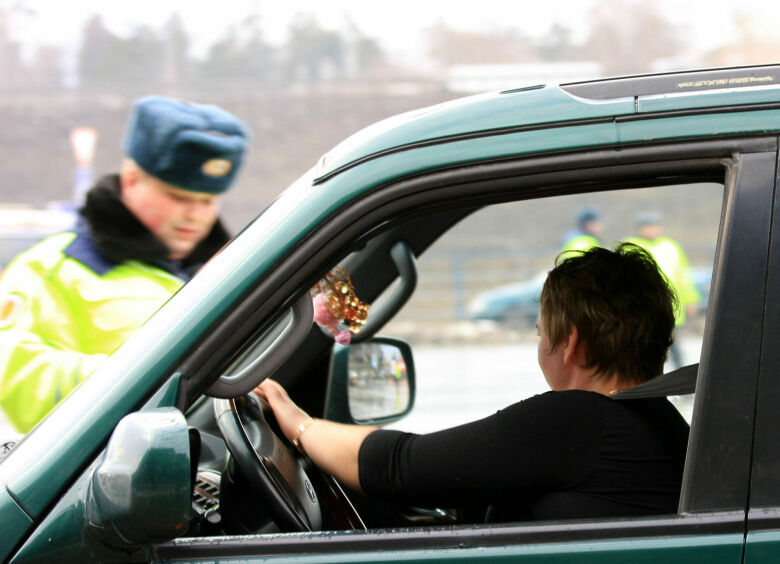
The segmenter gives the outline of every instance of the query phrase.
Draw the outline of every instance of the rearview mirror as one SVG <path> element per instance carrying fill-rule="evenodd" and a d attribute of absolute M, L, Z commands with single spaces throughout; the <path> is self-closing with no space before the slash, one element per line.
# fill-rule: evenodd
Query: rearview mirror
<path fill-rule="evenodd" d="M 384 424 L 398 420 L 410 412 L 414 404 L 415 388 L 414 364 L 410 346 L 405 342 L 391 337 L 375 337 L 366 341 L 348 346 L 334 345 L 326 404 L 326 418 L 338 422 L 365 424 Z"/>

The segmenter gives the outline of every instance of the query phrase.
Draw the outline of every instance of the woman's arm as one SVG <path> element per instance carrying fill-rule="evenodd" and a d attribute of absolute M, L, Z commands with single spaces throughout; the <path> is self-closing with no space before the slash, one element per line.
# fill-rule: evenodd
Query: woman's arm
<path fill-rule="evenodd" d="M 359 480 L 358 461 L 358 453 L 365 437 L 377 429 L 376 427 L 342 424 L 320 419 L 313 419 L 290 399 L 283 387 L 276 381 L 267 379 L 254 390 L 257 395 L 267 400 L 283 433 L 292 442 L 299 441 L 300 447 L 314 463 L 352 489 L 362 493 Z"/>

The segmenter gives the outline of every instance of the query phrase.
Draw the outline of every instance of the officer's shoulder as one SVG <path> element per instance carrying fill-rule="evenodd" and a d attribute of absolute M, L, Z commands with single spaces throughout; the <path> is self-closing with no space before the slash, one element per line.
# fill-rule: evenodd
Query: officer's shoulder
<path fill-rule="evenodd" d="M 76 233 L 72 231 L 63 231 L 46 237 L 18 255 L 7 265 L 8 269 L 24 265 L 48 269 L 52 268 L 64 258 L 63 250 L 71 243 L 76 236 Z"/>

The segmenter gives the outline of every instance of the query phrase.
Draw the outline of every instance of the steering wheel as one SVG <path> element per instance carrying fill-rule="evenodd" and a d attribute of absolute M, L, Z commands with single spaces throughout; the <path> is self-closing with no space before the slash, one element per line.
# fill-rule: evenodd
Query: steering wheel
<path fill-rule="evenodd" d="M 272 412 L 265 401 L 252 393 L 233 399 L 213 399 L 217 424 L 237 471 L 241 476 L 242 499 L 241 504 L 253 514 L 265 512 L 281 531 L 289 532 L 322 530 L 324 517 L 330 518 L 338 529 L 365 530 L 365 525 L 337 481 L 301 455 L 283 437 L 275 423 Z"/>

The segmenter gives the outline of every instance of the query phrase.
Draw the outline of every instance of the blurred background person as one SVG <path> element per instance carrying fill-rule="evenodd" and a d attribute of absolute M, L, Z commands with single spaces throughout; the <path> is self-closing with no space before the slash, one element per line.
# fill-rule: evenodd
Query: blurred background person
<path fill-rule="evenodd" d="M 603 230 L 603 223 L 601 215 L 597 209 L 589 206 L 586 206 L 579 210 L 575 219 L 576 226 L 564 236 L 561 253 L 569 251 L 582 251 L 587 250 L 593 247 L 604 247 L 601 237 Z"/>
<path fill-rule="evenodd" d="M 119 173 L 102 177 L 89 191 L 74 228 L 50 237 L 16 257 L 4 272 L 0 284 L 0 404 L 17 431 L 26 432 L 89 375 L 191 277 L 230 237 L 218 216 L 220 195 L 231 188 L 249 139 L 248 130 L 236 117 L 216 106 L 183 102 L 153 95 L 137 100 L 127 126 L 124 142 L 125 159 Z"/>
<path fill-rule="evenodd" d="M 675 324 L 678 329 L 685 324 L 688 315 L 693 315 L 696 311 L 697 303 L 702 299 L 691 277 L 691 271 L 688 259 L 681 245 L 675 240 L 665 235 L 663 218 L 658 212 L 648 211 L 637 215 L 636 220 L 637 236 L 631 237 L 625 240 L 647 249 L 651 254 L 668 280 L 677 297 L 677 306 L 675 310 Z M 682 354 L 679 343 L 675 341 L 670 348 L 670 360 L 675 368 L 683 366 Z"/>

